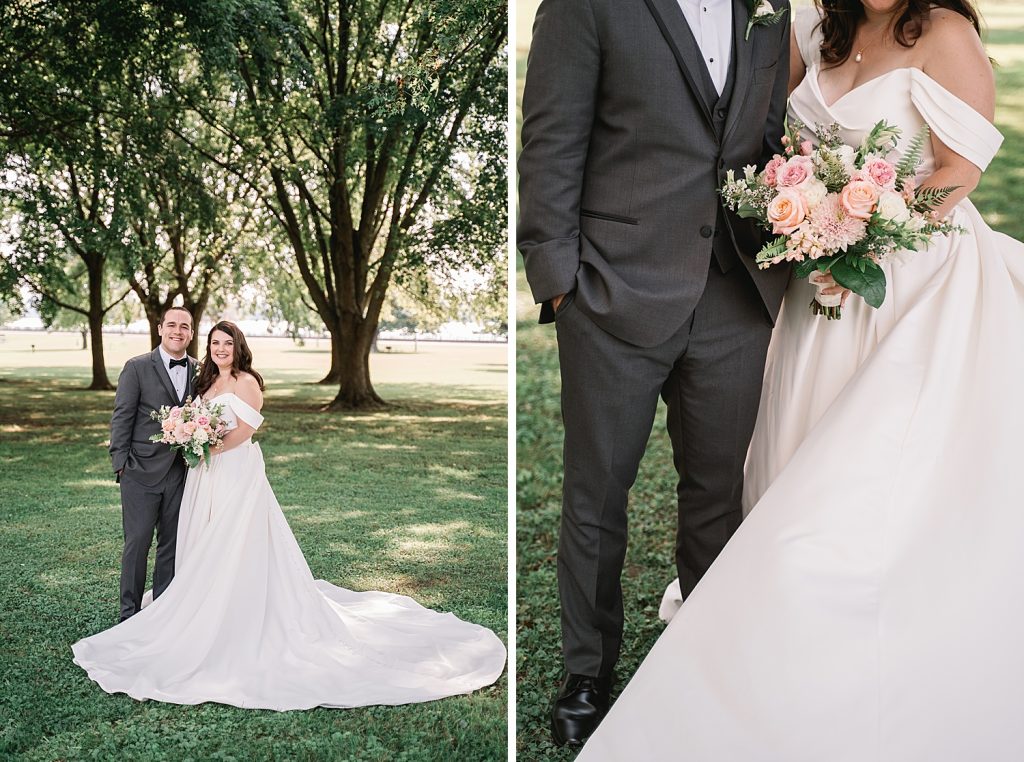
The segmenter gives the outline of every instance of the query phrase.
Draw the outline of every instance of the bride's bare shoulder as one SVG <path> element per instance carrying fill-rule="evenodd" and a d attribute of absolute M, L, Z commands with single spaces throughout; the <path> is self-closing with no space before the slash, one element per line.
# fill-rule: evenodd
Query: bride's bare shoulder
<path fill-rule="evenodd" d="M 238 373 L 234 393 L 245 402 L 257 410 L 262 409 L 263 397 L 259 382 L 254 376 L 243 371 Z"/>
<path fill-rule="evenodd" d="M 923 26 L 917 44 L 923 61 L 922 68 L 927 75 L 989 119 L 993 119 L 995 94 L 993 69 L 980 37 L 970 20 L 960 14 L 945 8 L 933 8 Z"/>

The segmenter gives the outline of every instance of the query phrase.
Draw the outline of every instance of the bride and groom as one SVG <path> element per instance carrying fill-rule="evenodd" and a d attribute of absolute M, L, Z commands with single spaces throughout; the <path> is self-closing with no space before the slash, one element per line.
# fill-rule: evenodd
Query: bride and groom
<path fill-rule="evenodd" d="M 185 354 L 193 332 L 191 313 L 173 307 L 161 317 L 159 347 L 128 362 L 120 377 L 112 419 L 110 452 L 121 490 L 125 546 L 122 560 L 120 624 L 74 644 L 74 660 L 107 692 L 180 704 L 216 702 L 242 707 L 281 710 L 414 703 L 470 692 L 496 681 L 505 666 L 505 647 L 491 630 L 424 608 L 408 597 L 380 592 L 352 592 L 313 577 L 268 482 L 261 448 L 251 437 L 262 424 L 263 381 L 252 365 L 252 354 L 240 329 L 224 320 L 211 328 L 203 365 Z M 150 414 L 164 406 L 181 405 L 192 396 L 220 406 L 226 432 L 206 463 L 190 469 L 168 445 L 149 441 L 162 427 Z M 155 530 L 157 545 L 152 594 L 144 593 L 147 558 Z"/>
<path fill-rule="evenodd" d="M 1023 509 L 1015 481 L 1024 408 L 1017 390 L 1024 375 L 1024 245 L 990 229 L 967 198 L 1003 140 L 991 123 L 995 88 L 973 8 L 961 0 L 834 0 L 774 22 L 747 0 L 544 0 L 537 15 L 523 98 L 519 244 L 542 321 L 555 321 L 562 378 L 565 471 L 558 563 L 565 673 L 550 718 L 555 743 L 586 744 L 579 759 L 798 760 L 1012 760 L 1024 755 L 1017 715 L 1024 700 Z M 837 123 L 845 143 L 856 145 L 881 118 L 900 128 L 906 140 L 926 123 L 932 134 L 916 179 L 919 185 L 959 186 L 940 210 L 962 229 L 902 262 L 885 264 L 889 293 L 877 311 L 856 297 L 847 300 L 841 321 L 826 321 L 807 309 L 815 288 L 777 268 L 757 270 L 752 259 L 763 241 L 751 222 L 723 211 L 717 192 L 727 171 L 763 165 L 781 146 L 788 97 L 789 115 L 809 126 Z M 669 601 L 670 624 L 609 712 L 610 693 L 624 625 L 620 577 L 626 545 L 627 497 L 653 423 L 658 396 L 665 400 L 679 484 L 676 564 L 681 605 Z"/>

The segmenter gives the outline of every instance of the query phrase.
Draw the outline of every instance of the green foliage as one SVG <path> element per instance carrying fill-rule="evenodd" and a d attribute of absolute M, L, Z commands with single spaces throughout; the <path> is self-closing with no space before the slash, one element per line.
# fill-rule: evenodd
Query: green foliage
<path fill-rule="evenodd" d="M 880 120 L 864 138 L 857 152 L 857 161 L 858 167 L 865 156 L 870 154 L 885 155 L 895 149 L 901 132 L 899 128 L 888 124 L 885 120 Z"/>
<path fill-rule="evenodd" d="M 897 187 L 901 187 L 904 181 L 914 176 L 923 158 L 923 152 L 930 139 L 930 131 L 927 124 L 923 124 L 919 131 L 915 134 L 906 148 L 901 159 L 896 166 L 897 180 Z"/>
<path fill-rule="evenodd" d="M 886 283 L 885 274 L 879 266 L 865 259 L 848 256 L 836 258 L 829 270 L 837 284 L 849 289 L 862 297 L 871 307 L 879 308 L 885 299 Z"/>
<path fill-rule="evenodd" d="M 915 195 L 915 202 L 912 209 L 919 212 L 926 213 L 941 206 L 951 193 L 958 189 L 961 186 L 954 186 L 936 187 L 928 186 L 916 190 Z"/>

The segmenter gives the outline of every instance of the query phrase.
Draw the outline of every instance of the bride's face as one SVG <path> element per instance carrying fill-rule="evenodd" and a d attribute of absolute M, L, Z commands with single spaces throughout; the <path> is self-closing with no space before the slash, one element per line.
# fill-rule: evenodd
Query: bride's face
<path fill-rule="evenodd" d="M 234 355 L 234 341 L 230 334 L 215 329 L 210 336 L 210 355 L 214 362 L 221 371 L 229 371 L 232 366 Z"/>

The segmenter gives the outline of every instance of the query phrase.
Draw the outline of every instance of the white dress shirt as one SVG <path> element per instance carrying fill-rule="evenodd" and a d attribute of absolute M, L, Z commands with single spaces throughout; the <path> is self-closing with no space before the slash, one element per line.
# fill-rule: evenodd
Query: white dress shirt
<path fill-rule="evenodd" d="M 732 43 L 732 0 L 677 0 L 701 52 L 717 92 L 721 94 L 727 79 Z"/>
<path fill-rule="evenodd" d="M 162 360 L 164 369 L 167 371 L 176 393 L 178 400 L 183 399 L 185 392 L 187 380 L 188 368 L 186 359 L 186 366 L 176 366 L 170 369 L 170 362 L 172 358 L 160 344 L 159 350 Z M 187 358 L 187 353 L 183 358 Z"/>

